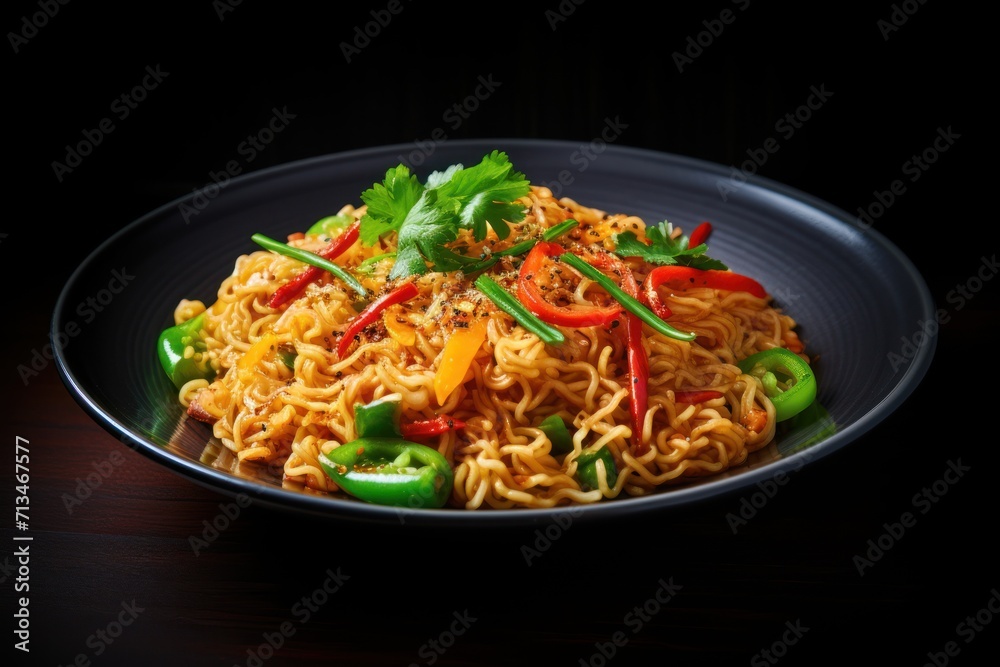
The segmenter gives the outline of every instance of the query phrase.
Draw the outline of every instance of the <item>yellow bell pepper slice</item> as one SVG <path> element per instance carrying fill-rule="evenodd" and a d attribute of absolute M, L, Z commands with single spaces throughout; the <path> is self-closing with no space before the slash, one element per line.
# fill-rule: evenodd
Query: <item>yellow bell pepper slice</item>
<path fill-rule="evenodd" d="M 480 349 L 487 333 L 487 318 L 481 318 L 472 323 L 467 328 L 457 329 L 451 335 L 446 343 L 442 354 L 440 366 L 434 378 L 434 388 L 438 404 L 443 405 L 452 392 L 461 384 L 473 360 Z"/>
<path fill-rule="evenodd" d="M 412 346 L 416 344 L 416 330 L 412 325 L 404 321 L 400 321 L 401 318 L 396 314 L 397 309 L 387 309 L 383 316 L 383 321 L 387 331 L 391 338 L 404 347 Z"/>
<path fill-rule="evenodd" d="M 245 384 L 252 382 L 256 368 L 260 362 L 273 356 L 278 344 L 277 336 L 272 332 L 267 332 L 257 340 L 239 360 L 237 364 L 238 378 Z"/>

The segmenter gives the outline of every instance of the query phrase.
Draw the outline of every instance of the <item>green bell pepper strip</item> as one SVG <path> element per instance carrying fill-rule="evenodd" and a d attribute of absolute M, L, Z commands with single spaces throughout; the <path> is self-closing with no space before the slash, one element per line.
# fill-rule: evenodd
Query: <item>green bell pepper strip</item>
<path fill-rule="evenodd" d="M 216 374 L 205 353 L 207 348 L 202 338 L 202 330 L 206 312 L 202 313 L 180 324 L 165 329 L 159 336 L 157 346 L 158 358 L 164 370 L 178 389 L 191 380 L 200 379 L 213 380 Z M 187 352 L 189 347 L 193 349 L 193 355 Z"/>
<path fill-rule="evenodd" d="M 393 394 L 373 401 L 367 404 L 356 403 L 354 407 L 355 417 L 355 428 L 358 438 L 371 438 L 418 439 L 439 435 L 445 432 L 465 428 L 465 422 L 445 415 L 440 415 L 431 419 L 412 421 L 405 423 L 401 422 L 402 408 L 400 394 Z"/>
<path fill-rule="evenodd" d="M 563 419 L 559 415 L 553 414 L 546 418 L 537 426 L 549 439 L 552 446 L 551 453 L 556 454 L 566 454 L 573 450 L 572 436 Z"/>
<path fill-rule="evenodd" d="M 355 417 L 355 430 L 359 438 L 402 438 L 399 423 L 401 407 L 399 399 L 377 399 L 367 404 L 356 403 L 354 407 Z"/>
<path fill-rule="evenodd" d="M 320 465 L 329 477 L 345 492 L 361 500 L 374 504 L 416 508 L 422 507 L 437 508 L 443 507 L 450 497 L 453 488 L 454 474 L 448 461 L 436 449 L 399 438 L 361 438 L 340 446 L 327 454 L 320 454 L 318 458 Z"/>
<path fill-rule="evenodd" d="M 585 449 L 577 459 L 577 477 L 581 484 L 583 490 L 587 491 L 600 488 L 596 463 L 598 460 L 603 461 L 605 470 L 605 477 L 608 487 L 613 486 L 616 481 L 618 473 L 617 468 L 612 452 L 605 444 L 596 449 L 591 448 Z"/>
<path fill-rule="evenodd" d="M 765 392 L 775 406 L 775 419 L 780 422 L 788 419 L 800 413 L 813 403 L 817 394 L 817 384 L 815 376 L 809 364 L 796 354 L 785 348 L 776 347 L 750 355 L 737 364 L 742 371 L 760 379 Z"/>

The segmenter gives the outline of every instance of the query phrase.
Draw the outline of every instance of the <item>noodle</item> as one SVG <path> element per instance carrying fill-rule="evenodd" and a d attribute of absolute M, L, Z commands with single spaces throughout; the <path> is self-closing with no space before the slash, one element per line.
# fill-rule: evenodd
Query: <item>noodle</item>
<path fill-rule="evenodd" d="M 672 338 L 643 325 L 642 346 L 649 362 L 648 407 L 636 434 L 630 421 L 631 393 L 625 336 L 614 326 L 557 327 L 566 337 L 561 345 L 548 345 L 495 305 L 460 272 L 433 271 L 413 277 L 418 296 L 393 306 L 359 334 L 343 359 L 336 352 L 345 330 L 363 306 L 343 283 L 326 272 L 282 308 L 271 308 L 267 302 L 277 289 L 303 271 L 304 263 L 265 249 L 237 257 L 232 274 L 221 283 L 213 305 L 184 300 L 174 310 L 177 324 L 204 312 L 204 353 L 216 373 L 213 381 L 194 380 L 183 385 L 177 398 L 193 417 L 212 424 L 213 435 L 241 461 L 282 469 L 284 479 L 326 494 L 341 491 L 320 465 L 320 457 L 358 437 L 353 408 L 388 396 L 401 400 L 403 421 L 428 420 L 444 414 L 465 424 L 424 441 L 451 462 L 455 478 L 448 506 L 469 509 L 542 508 L 647 494 L 698 477 L 715 475 L 741 464 L 775 438 L 775 408 L 757 380 L 735 365 L 752 353 L 776 347 L 789 348 L 807 360 L 795 331 L 796 322 L 765 297 L 701 286 L 659 292 L 676 328 L 697 334 L 693 342 Z M 614 249 L 614 234 L 629 229 L 642 240 L 646 222 L 634 215 L 605 213 L 567 198 L 556 199 L 547 188 L 533 186 L 523 202 L 526 215 L 503 241 L 492 231 L 481 242 L 463 232 L 456 243 L 470 256 L 488 257 L 571 218 L 580 224 L 559 241 L 574 252 L 595 254 Z M 488 318 L 485 335 L 458 386 L 439 405 L 435 385 L 448 339 L 477 317 Z M 387 293 L 395 239 L 390 235 L 370 246 L 358 241 L 336 260 L 376 296 Z M 546 297 L 582 307 L 609 302 L 599 285 L 564 268 Z M 602 461 L 596 489 L 584 486 L 577 475 L 578 459 L 585 449 L 607 445 L 618 473 L 607 479 Z M 557 455 L 539 423 L 556 414 L 569 425 L 573 450 Z M 504 256 L 489 273 L 509 290 L 515 283 L 519 257 Z M 288 245 L 318 253 L 329 238 L 298 235 Z M 640 284 L 653 266 L 638 258 L 624 259 Z M 677 402 L 677 392 L 718 391 L 695 403 Z M 360 221 L 366 207 L 345 206 L 339 213 Z M 256 359 L 254 345 L 267 335 L 274 344 Z"/>

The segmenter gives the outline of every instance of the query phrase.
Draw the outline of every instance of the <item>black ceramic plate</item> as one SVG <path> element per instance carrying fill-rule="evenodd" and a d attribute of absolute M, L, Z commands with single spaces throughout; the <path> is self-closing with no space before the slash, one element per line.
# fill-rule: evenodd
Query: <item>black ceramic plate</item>
<path fill-rule="evenodd" d="M 612 145 L 599 154 L 581 152 L 579 143 L 512 139 L 452 141 L 436 146 L 432 155 L 412 154 L 413 145 L 385 146 L 302 161 L 235 178 L 228 184 L 174 201 L 132 223 L 100 246 L 72 275 L 56 305 L 52 323 L 53 337 L 74 323 L 80 332 L 64 347 L 55 346 L 60 374 L 79 404 L 108 431 L 149 458 L 196 482 L 229 495 L 243 494 L 271 506 L 349 520 L 435 525 L 522 524 L 554 520 L 556 514 L 572 512 L 574 519 L 663 511 L 750 487 L 781 472 L 796 470 L 856 441 L 899 407 L 921 381 L 932 359 L 936 339 L 919 330 L 919 323 L 933 320 L 933 303 L 923 279 L 906 257 L 883 236 L 827 203 L 762 178 L 740 185 L 729 168 L 672 155 Z M 703 219 L 714 222 L 710 253 L 737 271 L 757 278 L 799 323 L 820 383 L 818 400 L 835 424 L 835 433 L 819 439 L 806 429 L 790 430 L 741 468 L 642 498 L 625 497 L 580 508 L 472 511 L 449 509 L 405 511 L 289 488 L 248 466 L 236 467 L 227 451 L 212 439 L 210 428 L 187 418 L 154 353 L 158 333 L 172 323 L 172 311 L 182 297 L 212 303 L 218 285 L 231 272 L 236 256 L 259 249 L 249 238 L 257 231 L 280 239 L 349 204 L 360 205 L 359 194 L 383 177 L 387 169 L 406 159 L 420 177 L 455 163 L 474 164 L 493 149 L 507 152 L 514 166 L 534 182 L 592 207 L 642 216 L 649 224 L 665 219 L 688 230 Z M 108 303 L 86 321 L 77 306 L 96 294 Z M 115 271 L 125 274 L 112 284 Z"/>

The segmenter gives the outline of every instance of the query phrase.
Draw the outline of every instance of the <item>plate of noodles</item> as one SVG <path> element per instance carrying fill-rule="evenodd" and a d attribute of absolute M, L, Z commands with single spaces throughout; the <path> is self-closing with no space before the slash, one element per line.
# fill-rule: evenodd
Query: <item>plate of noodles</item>
<path fill-rule="evenodd" d="M 425 155 L 406 145 L 385 146 L 309 159 L 241 176 L 166 204 L 120 230 L 82 263 L 63 289 L 52 318 L 53 337 L 78 317 L 73 307 L 105 285 L 112 270 L 127 270 L 129 281 L 72 346 L 56 346 L 60 375 L 79 404 L 104 428 L 148 457 L 199 484 L 284 509 L 352 520 L 415 524 L 532 524 L 565 513 L 596 518 L 659 511 L 732 493 L 813 462 L 860 439 L 901 405 L 925 376 L 936 339 L 914 333 L 935 315 L 933 302 L 918 270 L 888 239 L 826 202 L 767 179 L 733 180 L 731 168 L 679 156 L 618 145 L 585 156 L 574 142 L 496 139 L 449 141 Z"/>

